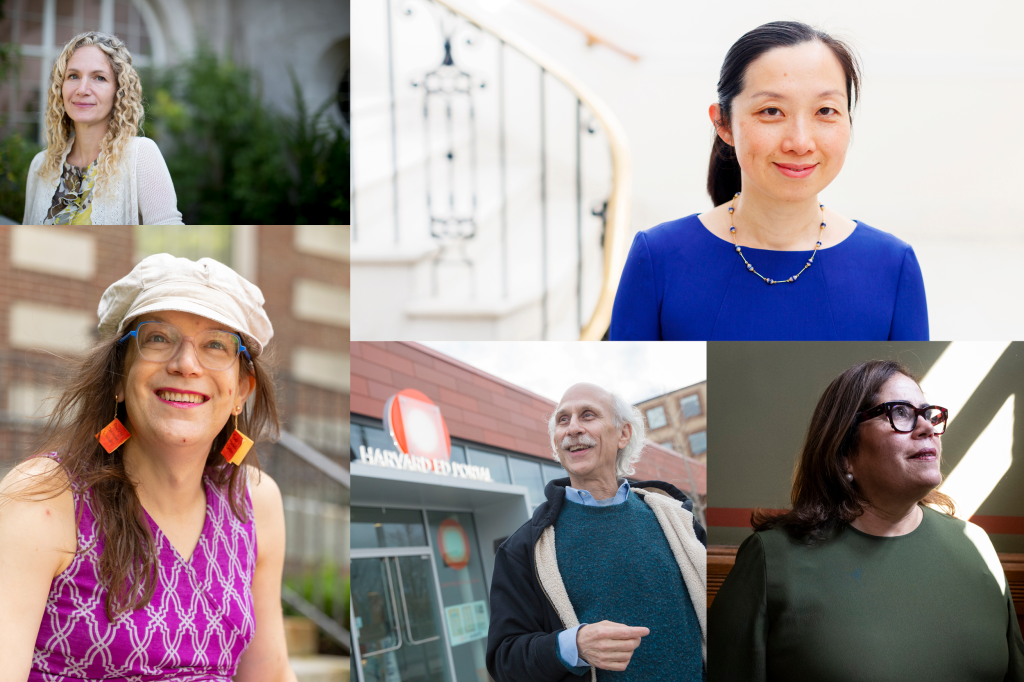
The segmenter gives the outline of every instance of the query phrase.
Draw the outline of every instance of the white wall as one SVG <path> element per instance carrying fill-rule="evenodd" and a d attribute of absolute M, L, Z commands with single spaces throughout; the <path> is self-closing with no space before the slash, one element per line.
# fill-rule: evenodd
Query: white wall
<path fill-rule="evenodd" d="M 1024 45 L 1017 34 L 1024 18 L 1024 4 L 1004 2 L 953 3 L 946 0 L 925 5 L 879 1 L 825 3 L 801 0 L 773 3 L 740 0 L 728 4 L 601 0 L 543 0 L 553 7 L 643 58 L 635 63 L 603 47 L 586 48 L 583 35 L 523 2 L 512 0 L 480 0 L 476 6 L 568 67 L 607 102 L 625 126 L 634 160 L 633 230 L 639 230 L 711 207 L 704 188 L 712 131 L 706 110 L 714 99 L 719 67 L 728 47 L 746 31 L 768 21 L 795 18 L 850 40 L 861 55 L 864 67 L 863 102 L 855 113 L 853 141 L 844 170 L 820 198 L 840 213 L 890 232 L 912 244 L 921 262 L 930 305 L 931 334 L 934 339 L 1024 338 L 1024 316 L 1006 314 L 1006 293 L 1024 290 L 1024 221 L 1014 214 L 1013 196 L 1024 180 L 1024 128 L 1018 123 L 1024 106 Z"/>

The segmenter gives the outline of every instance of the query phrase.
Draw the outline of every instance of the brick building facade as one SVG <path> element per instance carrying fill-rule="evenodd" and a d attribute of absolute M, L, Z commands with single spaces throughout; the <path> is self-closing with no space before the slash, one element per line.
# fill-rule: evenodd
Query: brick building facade
<path fill-rule="evenodd" d="M 557 407 L 556 403 L 420 344 L 406 342 L 362 343 L 352 345 L 352 367 L 351 408 L 353 414 L 380 420 L 386 399 L 405 387 L 420 390 L 439 405 L 452 437 L 554 466 L 558 465 L 552 454 L 547 432 L 547 418 Z M 706 470 L 703 464 L 658 444 L 658 439 L 649 435 L 649 441 L 636 468 L 635 480 L 662 480 L 672 483 L 688 494 L 702 499 L 706 494 Z"/>
<path fill-rule="evenodd" d="M 704 381 L 636 404 L 648 422 L 648 438 L 664 447 L 689 456 L 705 465 L 707 461 L 707 382 Z"/>

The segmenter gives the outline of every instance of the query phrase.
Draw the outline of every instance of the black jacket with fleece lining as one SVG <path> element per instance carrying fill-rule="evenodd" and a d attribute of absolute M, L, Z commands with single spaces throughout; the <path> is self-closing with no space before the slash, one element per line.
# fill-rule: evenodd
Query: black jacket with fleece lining
<path fill-rule="evenodd" d="M 491 677 L 497 682 L 577 682 L 580 678 L 570 673 L 560 661 L 557 652 L 557 634 L 564 629 L 562 622 L 540 584 L 534 559 L 534 547 L 545 528 L 555 524 L 565 500 L 565 487 L 571 483 L 569 478 L 551 480 L 545 488 L 546 501 L 536 509 L 531 520 L 524 524 L 497 549 L 491 583 L 490 604 L 491 611 L 486 654 L 486 664 Z M 659 481 L 643 481 L 631 484 L 631 488 L 658 489 L 682 503 L 685 509 L 692 512 L 692 501 L 673 485 Z M 697 539 L 706 547 L 706 532 L 694 516 L 693 525 Z"/>

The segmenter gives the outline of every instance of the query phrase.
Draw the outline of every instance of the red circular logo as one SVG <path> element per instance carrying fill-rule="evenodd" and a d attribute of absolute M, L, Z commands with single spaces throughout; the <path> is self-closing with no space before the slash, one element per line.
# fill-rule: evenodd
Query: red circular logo
<path fill-rule="evenodd" d="M 450 460 L 451 450 L 450 436 L 439 407 L 420 391 L 413 389 L 404 389 L 388 399 L 384 411 L 384 421 L 398 449 L 403 453 L 438 460 Z"/>
<path fill-rule="evenodd" d="M 470 560 L 470 547 L 468 535 L 463 527 L 457 520 L 450 518 L 441 522 L 438 531 L 437 541 L 444 563 L 454 570 L 460 570 L 466 567 Z"/>

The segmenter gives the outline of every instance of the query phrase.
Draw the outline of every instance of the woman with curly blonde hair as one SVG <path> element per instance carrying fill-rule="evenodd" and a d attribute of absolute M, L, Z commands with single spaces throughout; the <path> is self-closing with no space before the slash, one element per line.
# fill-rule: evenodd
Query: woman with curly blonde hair
<path fill-rule="evenodd" d="M 136 136 L 144 118 L 141 82 L 123 40 L 100 32 L 85 32 L 70 40 L 54 63 L 47 95 L 46 128 L 47 148 L 33 158 L 27 182 L 24 224 L 182 224 L 171 177 L 158 148 L 151 139 Z"/>

